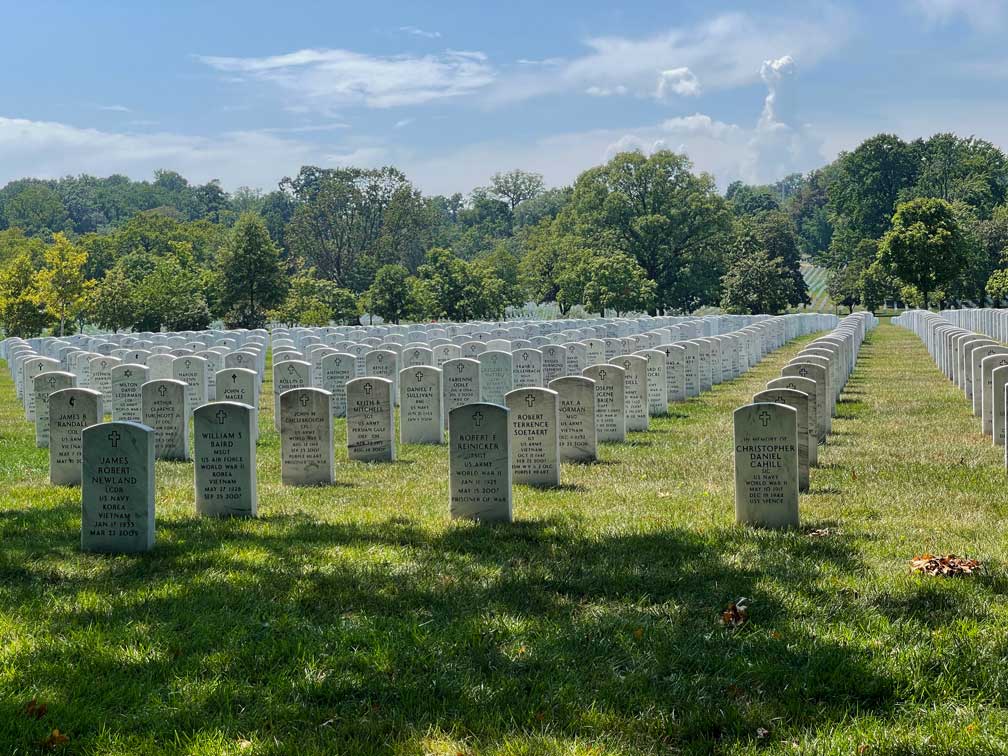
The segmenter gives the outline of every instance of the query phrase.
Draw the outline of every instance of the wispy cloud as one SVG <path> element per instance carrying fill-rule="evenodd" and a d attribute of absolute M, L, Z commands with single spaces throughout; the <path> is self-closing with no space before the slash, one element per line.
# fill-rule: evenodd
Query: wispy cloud
<path fill-rule="evenodd" d="M 943 24 L 959 19 L 964 20 L 976 29 L 982 31 L 992 32 L 1001 30 L 1008 19 L 1008 11 L 1004 0 L 907 0 L 910 11 L 922 14 L 927 22 L 934 25 Z"/>
<path fill-rule="evenodd" d="M 441 33 L 437 31 L 429 31 L 412 26 L 401 26 L 398 31 L 408 34 L 429 39 L 436 39 L 441 37 Z"/>
<path fill-rule="evenodd" d="M 394 124 L 394 129 L 400 129 L 412 124 L 416 120 L 413 118 L 406 118 L 398 121 Z"/>
<path fill-rule="evenodd" d="M 282 55 L 246 58 L 211 56 L 197 56 L 201 62 L 219 71 L 246 81 L 258 82 L 278 87 L 296 98 L 303 107 L 324 112 L 341 105 L 360 104 L 374 108 L 415 105 L 467 95 L 486 87 L 495 80 L 495 72 L 482 52 L 448 50 L 439 55 L 411 56 L 376 56 L 337 49 L 304 49 Z"/>
<path fill-rule="evenodd" d="M 811 65 L 845 44 L 853 22 L 847 13 L 828 7 L 805 18 L 726 13 L 696 25 L 669 29 L 646 37 L 606 36 L 587 38 L 585 54 L 560 62 L 550 60 L 548 65 L 527 63 L 508 71 L 509 75 L 501 77 L 490 93 L 491 103 L 500 104 L 567 91 L 585 92 L 591 94 L 622 92 L 643 97 L 699 94 L 701 81 L 705 90 L 717 90 L 752 84 L 757 81 L 762 62 L 783 50 Z"/>
<path fill-rule="evenodd" d="M 300 165 L 319 159 L 318 148 L 310 144 L 259 132 L 237 131 L 206 137 L 166 132 L 150 133 L 118 132 L 79 127 L 57 122 L 0 117 L 0 183 L 26 176 L 53 178 L 70 174 L 85 173 L 103 176 L 118 172 L 136 178 L 150 177 L 157 168 L 172 168 L 198 183 L 220 177 L 227 186 L 271 186 L 281 177 L 296 171 Z"/>
<path fill-rule="evenodd" d="M 127 113 L 132 112 L 131 108 L 123 105 L 117 104 L 110 105 L 97 105 L 96 108 L 101 111 L 118 112 Z"/>

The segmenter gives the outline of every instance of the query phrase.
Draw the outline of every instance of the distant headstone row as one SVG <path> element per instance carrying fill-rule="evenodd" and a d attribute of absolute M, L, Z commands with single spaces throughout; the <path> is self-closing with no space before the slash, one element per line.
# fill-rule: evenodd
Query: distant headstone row
<path fill-rule="evenodd" d="M 799 523 L 799 492 L 808 492 L 810 483 L 810 469 L 818 465 L 818 445 L 826 442 L 841 392 L 851 374 L 867 332 L 877 325 L 877 319 L 867 313 L 857 313 L 847 317 L 828 334 L 811 342 L 781 370 L 781 377 L 768 382 L 765 389 L 754 396 L 751 403 L 736 410 L 734 416 L 735 511 L 737 523 L 766 527 L 797 527 Z"/>
<path fill-rule="evenodd" d="M 452 516 L 491 520 L 511 520 L 511 483 L 558 486 L 561 462 L 594 461 L 599 442 L 624 441 L 628 432 L 648 430 L 650 417 L 667 414 L 669 403 L 683 401 L 743 373 L 790 339 L 835 325 L 832 315 L 804 314 L 773 318 L 730 316 L 427 326 L 124 334 L 2 341 L 0 347 L 40 447 L 49 447 L 51 483 L 83 486 L 83 548 L 112 551 L 144 550 L 153 544 L 153 468 L 148 459 L 193 460 L 197 511 L 206 515 L 256 516 L 256 443 L 260 430 L 258 406 L 268 347 L 272 346 L 274 425 L 280 433 L 282 483 L 290 486 L 334 483 L 334 418 L 346 418 L 347 457 L 367 463 L 396 459 L 395 406 L 400 406 L 398 443 L 443 443 L 448 432 Z M 189 449 L 191 418 L 194 449 Z"/>
<path fill-rule="evenodd" d="M 926 311 L 909 311 L 893 319 L 893 324 L 907 328 L 921 338 L 935 363 L 944 375 L 962 391 L 975 416 L 979 418 L 982 433 L 991 439 L 993 446 L 1006 446 L 1008 416 L 1006 412 L 1008 383 L 1008 310 L 984 309 L 943 310 L 937 314 Z"/>

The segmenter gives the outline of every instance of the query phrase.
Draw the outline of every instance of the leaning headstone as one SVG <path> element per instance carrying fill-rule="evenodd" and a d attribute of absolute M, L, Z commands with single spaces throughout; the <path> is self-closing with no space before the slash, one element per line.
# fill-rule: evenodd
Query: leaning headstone
<path fill-rule="evenodd" d="M 736 523 L 769 527 L 797 527 L 799 523 L 798 494 L 798 438 L 797 411 L 790 406 L 772 403 L 749 404 L 737 409 L 733 415 L 734 429 L 735 508 Z"/>
<path fill-rule="evenodd" d="M 126 363 L 113 367 L 111 373 L 111 415 L 113 421 L 141 422 L 141 386 L 148 381 L 149 369 L 145 366 L 137 364 Z"/>
<path fill-rule="evenodd" d="M 332 420 L 330 404 L 331 394 L 320 389 L 296 388 L 285 392 L 279 396 L 280 421 L 279 425 L 281 452 L 281 480 L 283 485 L 302 486 L 323 484 L 328 485 L 334 482 L 334 454 Z"/>
<path fill-rule="evenodd" d="M 809 420 L 809 396 L 801 391 L 789 389 L 768 389 L 754 395 L 752 402 L 757 403 L 770 402 L 789 406 L 797 411 L 798 439 L 799 491 L 804 492 L 809 491 L 809 464 L 810 460 L 808 424 Z"/>
<path fill-rule="evenodd" d="M 400 405 L 400 443 L 405 444 L 443 444 L 444 440 L 442 405 L 441 370 L 432 366 L 417 364 L 400 371 L 399 381 Z"/>
<path fill-rule="evenodd" d="M 347 450 L 349 459 L 364 462 L 394 461 L 396 457 L 393 391 L 393 382 L 387 379 L 369 376 L 352 380 L 346 385 L 347 397 Z"/>
<path fill-rule="evenodd" d="M 48 448 L 50 427 L 48 402 L 51 394 L 59 390 L 76 387 L 76 376 L 71 373 L 59 371 L 50 371 L 36 375 L 33 381 L 33 389 L 35 396 L 35 440 L 37 448 Z"/>
<path fill-rule="evenodd" d="M 505 398 L 509 413 L 509 424 L 513 482 L 536 486 L 558 486 L 560 482 L 560 465 L 558 441 L 557 393 L 549 389 L 532 387 L 510 391 Z"/>
<path fill-rule="evenodd" d="M 512 522 L 512 490 L 508 419 L 508 411 L 505 407 L 484 403 L 476 403 L 453 409 L 449 424 L 449 463 L 450 515 L 452 519 L 471 519 L 483 522 Z"/>
<path fill-rule="evenodd" d="M 622 442 L 626 440 L 626 428 L 624 390 L 624 372 L 622 368 L 607 364 L 589 366 L 583 372 L 584 376 L 595 382 L 595 410 L 596 434 L 598 442 Z"/>
<path fill-rule="evenodd" d="M 102 394 L 92 390 L 77 388 L 66 388 L 50 394 L 48 400 L 49 426 L 49 461 L 50 481 L 51 485 L 76 486 L 81 484 L 82 456 L 82 433 L 85 428 L 101 422 L 103 418 Z"/>
<path fill-rule="evenodd" d="M 82 512 L 81 549 L 88 552 L 131 553 L 148 551 L 153 548 L 155 536 L 154 486 L 154 430 L 143 425 L 127 422 L 96 423 L 82 431 Z"/>
<path fill-rule="evenodd" d="M 143 424 L 153 430 L 155 435 L 155 458 L 169 460 L 189 460 L 189 444 L 188 421 L 189 411 L 187 387 L 185 383 L 172 379 L 162 379 L 147 382 L 141 386 L 141 412 Z"/>
<path fill-rule="evenodd" d="M 595 387 L 593 381 L 583 376 L 567 376 L 550 381 L 549 388 L 557 393 L 558 435 L 558 448 L 561 462 L 590 462 L 597 460 L 597 446 L 595 412 Z"/>
<path fill-rule="evenodd" d="M 231 516 L 256 517 L 257 511 L 256 451 L 254 429 L 255 408 L 246 404 L 221 401 L 204 404 L 193 413 L 194 437 L 195 499 L 197 513 L 208 516 L 221 517 Z"/>

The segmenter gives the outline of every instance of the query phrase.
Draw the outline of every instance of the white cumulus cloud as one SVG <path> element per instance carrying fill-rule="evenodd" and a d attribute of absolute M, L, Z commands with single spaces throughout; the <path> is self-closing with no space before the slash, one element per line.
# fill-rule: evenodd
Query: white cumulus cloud
<path fill-rule="evenodd" d="M 663 71 L 659 76 L 656 94 L 657 99 L 670 99 L 672 95 L 687 96 L 698 96 L 701 91 L 701 85 L 699 80 L 689 68 L 684 66 Z"/>

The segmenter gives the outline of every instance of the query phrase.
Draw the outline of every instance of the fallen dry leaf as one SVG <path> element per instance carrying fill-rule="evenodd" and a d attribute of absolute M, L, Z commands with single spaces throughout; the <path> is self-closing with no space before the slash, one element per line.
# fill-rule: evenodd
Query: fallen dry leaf
<path fill-rule="evenodd" d="M 34 698 L 25 706 L 24 711 L 27 717 L 38 720 L 44 717 L 47 712 L 47 705 L 43 703 L 39 703 Z"/>
<path fill-rule="evenodd" d="M 982 568 L 978 560 L 957 556 L 953 554 L 941 556 L 936 556 L 928 554 L 923 554 L 913 558 L 910 562 L 911 570 L 915 572 L 920 572 L 927 575 L 948 577 L 970 575 Z"/>
<path fill-rule="evenodd" d="M 828 528 L 820 528 L 811 531 L 807 534 L 810 538 L 827 537 L 834 533 Z"/>
<path fill-rule="evenodd" d="M 748 599 L 741 598 L 730 604 L 726 610 L 721 614 L 720 623 L 724 626 L 730 628 L 736 628 L 740 627 L 748 621 Z"/>
<path fill-rule="evenodd" d="M 639 628 L 634 629 L 633 634 L 634 638 L 640 640 L 643 636 L 643 628 L 637 627 Z"/>
<path fill-rule="evenodd" d="M 763 727 L 759 727 L 756 731 L 757 738 L 764 739 L 768 737 L 770 733 L 769 729 Z"/>
<path fill-rule="evenodd" d="M 53 729 L 50 735 L 41 742 L 41 746 L 46 749 L 53 749 L 65 745 L 69 742 L 70 738 L 57 729 Z"/>

